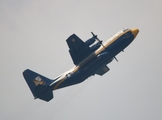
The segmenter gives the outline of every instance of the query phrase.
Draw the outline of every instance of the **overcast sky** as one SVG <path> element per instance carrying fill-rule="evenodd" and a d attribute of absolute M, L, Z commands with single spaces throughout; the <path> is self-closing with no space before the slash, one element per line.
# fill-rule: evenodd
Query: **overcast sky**
<path fill-rule="evenodd" d="M 3 120 L 58 120 L 158 120 L 162 119 L 162 52 L 162 5 L 162 0 L 133 0 L 135 1 L 125 0 L 120 1 L 112 0 L 102 0 L 98 1 L 90 0 L 26 0 L 0 0 L 0 53 L 1 57 L 0 68 L 0 96 L 0 119 Z M 64 72 L 74 66 L 68 51 L 68 47 L 65 40 L 73 33 L 77 34 L 83 41 L 91 37 L 90 31 L 92 31 L 97 34 L 101 40 L 105 41 L 121 29 L 126 28 L 137 28 L 141 31 L 131 45 L 126 48 L 124 54 L 123 52 L 117 55 L 119 62 L 114 61 L 108 65 L 110 67 L 110 71 L 102 77 L 97 75 L 88 79 L 84 83 L 54 91 L 54 99 L 49 102 L 45 102 L 38 99 L 34 100 L 33 96 L 28 87 L 22 75 L 23 71 L 28 68 L 33 70 L 49 78 L 53 78 Z"/>

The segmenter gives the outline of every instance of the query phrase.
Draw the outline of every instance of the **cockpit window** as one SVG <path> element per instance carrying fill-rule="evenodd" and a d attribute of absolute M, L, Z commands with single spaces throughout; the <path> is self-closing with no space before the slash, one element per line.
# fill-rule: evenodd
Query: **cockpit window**
<path fill-rule="evenodd" d="M 131 29 L 123 29 L 123 32 L 125 32 Z"/>

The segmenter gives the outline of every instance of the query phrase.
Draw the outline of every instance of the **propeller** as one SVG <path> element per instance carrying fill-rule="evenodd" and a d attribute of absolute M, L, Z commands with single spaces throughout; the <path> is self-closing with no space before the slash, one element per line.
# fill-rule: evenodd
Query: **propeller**
<path fill-rule="evenodd" d="M 104 49 L 106 48 L 102 43 L 102 41 L 96 36 L 98 35 L 95 35 L 92 31 L 91 33 L 96 40 L 102 45 Z M 114 58 L 118 63 L 118 60 L 115 56 Z M 124 53 L 124 50 L 123 51 Z"/>
<path fill-rule="evenodd" d="M 102 43 L 102 41 L 96 36 L 98 35 L 95 35 L 92 31 L 91 33 L 96 40 L 105 48 L 105 47 Z"/>

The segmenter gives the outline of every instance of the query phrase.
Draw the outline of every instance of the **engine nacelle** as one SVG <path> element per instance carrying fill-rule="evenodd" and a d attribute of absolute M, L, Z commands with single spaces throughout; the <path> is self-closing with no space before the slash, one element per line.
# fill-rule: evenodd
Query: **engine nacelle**
<path fill-rule="evenodd" d="M 103 52 L 99 54 L 98 53 L 97 57 L 104 57 L 109 55 L 109 53 L 107 52 Z"/>
<path fill-rule="evenodd" d="M 85 44 L 89 45 L 88 46 L 92 45 L 95 41 L 96 39 L 93 37 L 91 38 L 86 41 L 85 40 Z"/>
<path fill-rule="evenodd" d="M 92 52 L 98 49 L 101 45 L 100 43 L 97 43 L 91 47 Z"/>

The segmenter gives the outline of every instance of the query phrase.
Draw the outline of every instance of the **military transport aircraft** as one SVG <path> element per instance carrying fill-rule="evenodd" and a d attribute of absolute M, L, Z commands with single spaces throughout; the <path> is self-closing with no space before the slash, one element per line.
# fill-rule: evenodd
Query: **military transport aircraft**
<path fill-rule="evenodd" d="M 109 63 L 114 59 L 118 61 L 115 56 L 122 51 L 134 40 L 137 35 L 139 31 L 137 28 L 133 28 L 135 29 L 123 29 L 118 32 L 104 43 L 100 40 L 98 38 L 94 33 L 92 33 L 93 37 L 84 42 L 76 35 L 74 34 L 69 37 L 66 41 L 69 47 L 69 52 L 73 61 L 75 65 L 73 68 L 67 71 L 54 79 L 49 79 L 35 72 L 28 69 L 23 72 L 23 75 L 35 99 L 38 98 L 45 101 L 50 101 L 53 97 L 53 92 L 51 91 L 55 90 L 83 82 L 85 80 L 89 77 L 96 74 L 101 76 L 105 74 L 105 73 L 109 71 L 109 69 L 107 66 L 108 62 Z"/>

